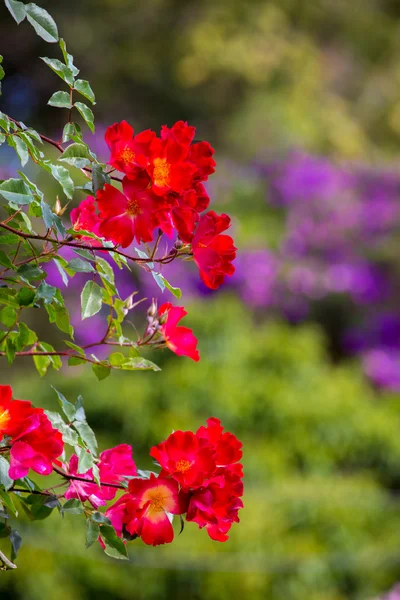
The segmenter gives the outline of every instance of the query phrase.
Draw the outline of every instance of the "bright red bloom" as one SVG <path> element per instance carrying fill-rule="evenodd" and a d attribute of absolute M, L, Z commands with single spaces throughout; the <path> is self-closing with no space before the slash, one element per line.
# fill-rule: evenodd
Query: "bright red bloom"
<path fill-rule="evenodd" d="M 78 207 L 73 209 L 70 214 L 71 222 L 75 231 L 84 230 L 93 233 L 99 237 L 101 237 L 100 228 L 101 221 L 99 216 L 96 211 L 95 197 L 89 196 L 81 202 Z M 81 239 L 87 241 L 93 245 L 101 245 L 101 242 L 86 236 L 82 236 Z"/>
<path fill-rule="evenodd" d="M 192 330 L 186 327 L 176 325 L 187 313 L 183 307 L 174 306 L 170 303 L 164 303 L 158 310 L 159 317 L 163 317 L 160 331 L 164 338 L 167 346 L 178 356 L 187 356 L 191 358 L 195 361 L 200 361 L 200 356 L 197 348 L 197 340 L 193 334 Z"/>
<path fill-rule="evenodd" d="M 194 187 L 183 194 L 176 199 L 176 205 L 172 208 L 171 213 L 174 225 L 178 233 L 179 238 L 186 243 L 191 243 L 195 229 L 200 217 L 199 213 L 203 212 L 208 207 L 210 200 L 202 184 L 198 183 Z"/>
<path fill-rule="evenodd" d="M 146 544 L 154 546 L 172 542 L 174 535 L 172 524 L 169 515 L 174 514 L 183 514 L 187 508 L 187 496 L 180 491 L 176 481 L 162 477 L 156 477 L 152 474 L 149 479 L 134 479 L 129 482 L 129 494 L 125 494 L 111 507 L 106 512 L 119 536 L 124 530 L 133 536 L 140 536 Z"/>
<path fill-rule="evenodd" d="M 234 522 L 239 522 L 238 511 L 243 507 L 243 503 L 239 496 L 237 486 L 238 476 L 230 474 L 228 470 L 226 476 L 221 480 L 209 482 L 207 486 L 201 488 L 195 491 L 190 500 L 186 520 L 196 522 L 200 528 L 205 527 L 211 539 L 223 542 L 229 539 L 227 533 Z M 241 491 L 243 494 L 243 488 L 241 487 Z"/>
<path fill-rule="evenodd" d="M 153 240 L 153 232 L 156 226 L 163 227 L 163 223 L 168 221 L 169 206 L 147 189 L 139 189 L 135 183 L 125 177 L 122 181 L 124 194 L 114 187 L 108 184 L 101 190 L 97 191 L 97 201 L 102 221 L 100 227 L 100 234 L 106 238 L 125 248 L 136 238 L 137 242 L 149 242 Z"/>
<path fill-rule="evenodd" d="M 217 289 L 223 282 L 226 275 L 231 276 L 235 271 L 232 261 L 236 258 L 236 250 L 232 237 L 220 234 L 230 226 L 230 218 L 224 214 L 218 216 L 214 211 L 210 211 L 201 217 L 199 224 L 193 238 L 192 245 L 194 260 L 200 271 L 201 278 L 207 287 L 213 289 Z"/>
<path fill-rule="evenodd" d="M 161 138 L 155 138 L 152 142 L 150 149 L 150 159 L 147 171 L 151 179 L 153 192 L 161 196 L 171 192 L 180 194 L 193 186 L 194 182 L 194 177 L 197 171 L 196 165 L 187 160 L 189 150 L 189 146 L 196 130 L 181 121 L 177 123 L 170 129 L 163 125 Z"/>
<path fill-rule="evenodd" d="M 215 172 L 216 161 L 213 158 L 214 150 L 210 144 L 204 141 L 191 145 L 188 156 L 188 160 L 196 165 L 197 169 L 195 177 L 197 181 L 204 181 L 208 179 L 208 176 Z"/>
<path fill-rule="evenodd" d="M 101 486 L 91 483 L 86 483 L 72 479 L 68 488 L 65 494 L 65 499 L 76 498 L 84 502 L 87 500 L 96 508 L 113 499 L 117 492 L 116 488 L 105 485 L 107 483 L 118 484 L 126 477 L 131 477 L 137 475 L 136 465 L 132 458 L 132 447 L 126 444 L 122 444 L 113 448 L 104 451 L 100 454 L 98 466 Z M 78 458 L 75 454 L 71 456 L 68 468 L 68 473 L 93 481 L 93 473 L 91 469 L 82 474 L 78 474 Z"/>
<path fill-rule="evenodd" d="M 194 126 L 189 126 L 187 122 L 182 121 L 178 121 L 170 128 L 165 125 L 162 126 L 161 131 L 161 140 L 170 140 L 187 147 L 188 148 L 192 142 L 194 138 L 196 130 Z"/>
<path fill-rule="evenodd" d="M 35 409 L 29 401 L 12 400 L 12 387 L 0 385 L 0 442 L 4 436 L 11 437 L 12 440 L 15 440 L 22 435 L 31 431 L 39 426 L 39 411 L 42 409 Z"/>
<path fill-rule="evenodd" d="M 126 173 L 128 177 L 134 179 L 142 169 L 146 168 L 148 164 L 149 148 L 152 141 L 155 137 L 155 133 L 150 130 L 144 131 L 135 136 L 133 128 L 124 120 L 107 128 L 105 136 L 105 140 L 110 149 L 111 153 L 109 164 L 120 171 Z"/>
<path fill-rule="evenodd" d="M 224 432 L 219 419 L 212 417 L 207 420 L 207 427 L 201 426 L 196 433 L 196 435 L 201 441 L 201 443 L 208 445 L 213 449 L 215 461 L 218 466 L 223 466 L 230 465 L 239 461 L 242 457 L 242 444 L 231 432 Z"/>
<path fill-rule="evenodd" d="M 156 459 L 163 469 L 163 473 L 167 473 L 180 483 L 182 488 L 186 490 L 196 488 L 203 485 L 204 481 L 212 477 L 216 469 L 215 463 L 212 453 L 212 449 L 200 443 L 199 440 L 193 432 L 189 431 L 175 431 L 163 442 L 151 449 L 150 456 Z"/>
<path fill-rule="evenodd" d="M 19 436 L 17 441 L 11 445 L 10 456 L 10 463 L 9 476 L 13 479 L 18 479 L 27 475 L 30 469 L 41 475 L 49 475 L 53 469 L 53 463 L 62 453 L 64 449 L 64 445 L 61 433 L 57 430 L 53 428 L 48 418 L 42 409 L 35 409 L 39 418 L 38 426 L 30 431 Z"/>
<path fill-rule="evenodd" d="M 13 400 L 11 386 L 0 386 L 0 442 L 4 436 L 11 438 L 10 463 L 9 476 L 13 479 L 18 479 L 27 475 L 29 468 L 42 475 L 48 475 L 53 471 L 52 463 L 62 454 L 64 446 L 61 433 L 53 428 L 43 409 L 33 407 L 29 401 Z"/>

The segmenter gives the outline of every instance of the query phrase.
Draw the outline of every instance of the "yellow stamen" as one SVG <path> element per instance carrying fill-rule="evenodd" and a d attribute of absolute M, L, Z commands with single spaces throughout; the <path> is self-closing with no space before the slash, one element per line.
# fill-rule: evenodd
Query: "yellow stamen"
<path fill-rule="evenodd" d="M 155 512 L 159 512 L 164 511 L 164 501 L 165 499 L 163 495 L 159 490 L 158 492 L 157 492 L 150 496 L 150 510 L 154 511 Z"/>
<path fill-rule="evenodd" d="M 10 414 L 8 410 L 0 406 L 0 431 L 6 429 L 7 426 L 10 420 Z"/>
<path fill-rule="evenodd" d="M 128 202 L 126 212 L 129 216 L 134 217 L 138 215 L 141 211 L 140 207 L 138 203 L 135 199 L 129 199 Z"/>
<path fill-rule="evenodd" d="M 127 146 L 120 154 L 120 158 L 125 165 L 131 162 L 134 162 L 135 158 L 135 152 L 129 148 Z"/>
<path fill-rule="evenodd" d="M 159 187 L 165 187 L 168 183 L 170 171 L 170 166 L 165 158 L 156 158 L 154 161 L 154 172 L 153 170 L 154 183 Z"/>
<path fill-rule="evenodd" d="M 185 473 L 190 469 L 191 465 L 192 464 L 188 461 L 184 459 L 180 459 L 176 465 L 176 469 L 178 472 Z"/>

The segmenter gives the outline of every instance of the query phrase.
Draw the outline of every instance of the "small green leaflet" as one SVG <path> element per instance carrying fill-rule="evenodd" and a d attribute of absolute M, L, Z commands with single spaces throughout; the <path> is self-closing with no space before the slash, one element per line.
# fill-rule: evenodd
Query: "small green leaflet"
<path fill-rule="evenodd" d="M 70 101 L 70 95 L 68 92 L 62 91 L 56 91 L 51 97 L 48 102 L 48 105 L 55 107 L 62 108 L 66 108 L 71 109 L 72 105 Z"/>
<path fill-rule="evenodd" d="M 94 115 L 92 111 L 88 106 L 83 103 L 79 102 L 75 102 L 74 106 L 79 112 L 93 134 L 95 130 L 94 121 Z"/>
<path fill-rule="evenodd" d="M 25 7 L 26 16 L 38 35 L 47 42 L 54 43 L 58 41 L 58 31 L 56 23 L 49 13 L 45 10 L 33 3 L 28 3 Z"/>
<path fill-rule="evenodd" d="M 86 98 L 93 104 L 95 104 L 95 96 L 89 82 L 85 80 L 77 79 L 74 84 L 74 89 L 77 91 Z"/>
<path fill-rule="evenodd" d="M 93 316 L 98 313 L 101 309 L 102 305 L 102 290 L 100 286 L 93 281 L 88 281 L 85 285 L 82 292 L 81 297 L 81 312 L 82 320 Z"/>

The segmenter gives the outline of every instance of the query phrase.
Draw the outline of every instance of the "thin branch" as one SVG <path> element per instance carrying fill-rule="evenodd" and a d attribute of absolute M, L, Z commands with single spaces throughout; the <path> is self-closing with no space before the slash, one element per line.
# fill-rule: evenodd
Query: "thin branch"
<path fill-rule="evenodd" d="M 7 225 L 3 222 L 0 222 L 0 227 L 25 239 L 30 239 L 44 241 L 53 243 L 64 246 L 70 247 L 91 250 L 89 251 L 113 252 L 133 262 L 145 264 L 152 262 L 156 262 L 162 264 L 165 262 L 170 262 L 172 257 L 171 255 L 167 255 L 159 259 L 143 258 L 135 257 L 127 254 L 119 250 L 115 247 L 109 248 L 101 246 L 102 247 L 97 247 L 80 242 L 76 242 L 65 240 L 60 240 L 37 234 L 29 234 L 13 228 Z"/>
<path fill-rule="evenodd" d="M 17 566 L 12 562 L 8 559 L 2 551 L 0 551 L 0 560 L 3 564 L 3 568 L 1 570 L 17 569 Z"/>
<path fill-rule="evenodd" d="M 93 479 L 87 479 L 83 477 L 76 475 L 72 475 L 58 468 L 53 465 L 53 470 L 57 473 L 63 477 L 68 480 L 75 481 L 79 481 L 88 484 L 93 484 L 98 486 L 98 483 Z M 126 487 L 119 484 L 105 482 L 101 481 L 100 486 L 110 487 L 117 489 L 126 490 Z"/>

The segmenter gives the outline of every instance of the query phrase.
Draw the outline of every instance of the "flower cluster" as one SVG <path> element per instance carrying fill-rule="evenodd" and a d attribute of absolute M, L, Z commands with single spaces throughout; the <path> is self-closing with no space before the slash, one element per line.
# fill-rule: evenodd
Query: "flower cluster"
<path fill-rule="evenodd" d="M 83 502 L 89 501 L 94 508 L 106 505 L 107 501 L 114 499 L 118 489 L 115 485 L 121 482 L 127 477 L 137 476 L 137 469 L 132 457 L 132 447 L 126 444 L 122 444 L 113 448 L 103 451 L 99 456 L 99 461 L 97 465 L 99 473 L 100 486 L 92 483 L 94 478 L 93 470 L 91 468 L 83 474 L 79 474 L 78 469 L 78 457 L 75 453 L 71 457 L 68 465 L 64 465 L 67 474 L 78 477 L 78 479 L 71 479 L 70 484 L 64 495 L 65 499 L 71 499 L 75 498 Z M 89 483 L 85 483 L 84 479 L 89 480 Z M 111 487 L 106 485 L 111 483 Z"/>
<path fill-rule="evenodd" d="M 158 310 L 154 301 L 148 312 L 148 326 L 145 333 L 144 338 L 158 345 L 165 345 L 172 351 L 179 356 L 188 356 L 197 362 L 201 359 L 197 348 L 197 340 L 191 329 L 178 325 L 178 323 L 187 313 L 183 307 L 175 306 L 168 302 L 162 304 Z"/>
<path fill-rule="evenodd" d="M 211 539 L 226 542 L 232 523 L 239 522 L 238 511 L 244 506 L 242 501 L 243 489 L 242 444 L 232 433 L 225 432 L 219 420 L 211 417 L 195 434 L 191 431 L 175 431 L 164 441 L 151 449 L 150 454 L 161 467 L 160 474 L 138 471 L 132 456 L 132 447 L 124 443 L 104 451 L 96 458 L 86 446 L 80 446 L 80 455 L 73 454 L 67 462 L 64 458 L 64 443 L 62 433 L 53 427 L 42 409 L 33 407 L 30 401 L 13 400 L 11 386 L 0 386 L 0 454 L 10 456 L 9 477 L 14 480 L 24 478 L 31 469 L 41 475 L 47 476 L 54 472 L 62 477 L 68 488 L 55 499 L 66 499 L 65 510 L 69 503 L 79 501 L 82 511 L 89 515 L 115 498 L 119 490 L 126 492 L 106 510 L 101 523 L 112 524 L 117 534 L 125 541 L 140 537 L 147 545 L 157 545 L 171 542 L 174 538 L 173 515 L 186 515 L 186 520 L 206 529 Z M 81 434 L 91 429 L 85 422 L 79 421 Z M 85 471 L 86 457 L 92 466 Z M 51 496 L 47 490 L 43 490 L 44 497 Z M 64 423 L 63 433 L 71 426 Z M 64 400 L 71 410 L 75 406 Z M 37 486 L 35 493 L 42 493 Z M 100 542 L 104 544 L 100 530 Z"/>
<path fill-rule="evenodd" d="M 129 483 L 129 491 L 105 512 L 119 535 L 129 539 L 140 536 L 146 544 L 155 545 L 172 542 L 174 536 L 172 521 L 172 515 L 186 515 L 186 520 L 196 522 L 200 528 L 205 528 L 213 540 L 224 541 L 228 539 L 228 532 L 234 522 L 239 522 L 238 511 L 244 506 L 241 497 L 243 493 L 243 467 L 238 461 L 242 458 L 242 445 L 234 435 L 224 431 L 218 419 L 210 418 L 207 422 L 207 427 L 200 427 L 196 433 L 189 431 L 175 431 L 163 442 L 151 449 L 150 454 L 162 468 L 159 475 L 151 474 L 149 479 L 134 478 Z"/>
<path fill-rule="evenodd" d="M 134 135 L 134 129 L 125 121 L 110 126 L 106 131 L 105 139 L 110 150 L 110 166 L 124 174 L 121 190 L 107 183 L 97 191 L 96 197 L 88 196 L 71 214 L 71 220 L 76 231 L 86 230 L 124 248 L 128 247 L 135 239 L 137 243 L 152 242 L 156 228 L 171 238 L 177 233 L 180 246 L 185 248 L 187 254 L 191 253 L 204 283 L 212 289 L 219 288 L 226 275 L 232 275 L 235 269 L 232 263 L 236 256 L 236 249 L 230 236 L 223 234 L 230 226 L 230 219 L 226 214 L 218 215 L 213 211 L 206 212 L 210 199 L 203 184 L 215 170 L 214 150 L 207 141 L 193 142 L 196 129 L 181 120 L 171 127 L 163 126 L 159 137 L 150 129 Z"/>
<path fill-rule="evenodd" d="M 10 462 L 9 477 L 15 480 L 26 476 L 30 469 L 41 475 L 49 475 L 53 469 L 53 463 L 62 454 L 64 447 L 62 436 L 60 432 L 53 428 L 43 409 L 33 407 L 30 401 L 12 400 L 12 389 L 8 386 L 0 385 L 0 443 L 10 448 Z"/>

